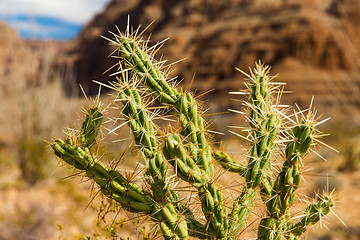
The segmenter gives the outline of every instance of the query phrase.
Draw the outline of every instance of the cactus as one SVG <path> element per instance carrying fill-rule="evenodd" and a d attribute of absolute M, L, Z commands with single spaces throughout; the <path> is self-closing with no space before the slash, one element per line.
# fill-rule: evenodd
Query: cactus
<path fill-rule="evenodd" d="M 332 194 L 319 195 L 319 200 L 309 205 L 298 222 L 293 222 L 290 209 L 296 198 L 296 192 L 300 184 L 303 159 L 310 149 L 318 143 L 319 131 L 315 128 L 318 124 L 311 106 L 306 116 L 303 111 L 294 111 L 293 118 L 288 116 L 289 108 L 279 108 L 279 101 L 283 85 L 273 81 L 274 77 L 269 76 L 270 67 L 262 65 L 260 61 L 247 77 L 245 94 L 249 95 L 244 104 L 249 110 L 247 137 L 251 144 L 247 165 L 238 163 L 225 152 L 213 150 L 210 144 L 211 138 L 208 133 L 200 108 L 192 93 L 180 90 L 164 70 L 163 63 L 155 60 L 156 46 L 149 48 L 146 41 L 137 35 L 138 29 L 132 34 L 129 29 L 124 33 L 112 34 L 114 39 L 108 39 L 116 48 L 113 53 L 119 67 L 118 76 L 107 84 L 115 93 L 113 103 L 114 109 L 118 109 L 132 132 L 135 143 L 147 163 L 144 172 L 145 187 L 127 179 L 115 169 L 105 166 L 97 159 L 94 150 L 103 119 L 103 113 L 100 107 L 93 107 L 88 110 L 79 134 L 70 134 L 63 139 L 56 139 L 51 146 L 57 156 L 95 182 L 105 196 L 117 202 L 127 211 L 149 216 L 152 221 L 159 225 L 165 239 L 188 239 L 192 237 L 202 239 L 238 239 L 242 232 L 259 195 L 266 209 L 266 215 L 260 221 L 257 234 L 258 239 L 298 239 L 308 228 L 330 212 L 334 205 L 334 198 Z M 221 189 L 216 182 L 214 175 L 214 165 L 217 161 L 227 174 L 239 174 L 245 182 L 231 206 L 226 202 Z M 201 202 L 202 220 L 182 199 L 179 192 L 169 180 L 169 168 L 173 169 L 179 180 L 186 182 L 197 191 L 197 198 Z M 173 128 L 168 132 L 161 131 L 152 119 L 164 107 L 177 118 L 179 127 Z M 280 159 L 285 159 L 279 173 L 273 170 Z M 159 110 L 153 110 L 151 104 L 155 100 L 160 103 Z"/>

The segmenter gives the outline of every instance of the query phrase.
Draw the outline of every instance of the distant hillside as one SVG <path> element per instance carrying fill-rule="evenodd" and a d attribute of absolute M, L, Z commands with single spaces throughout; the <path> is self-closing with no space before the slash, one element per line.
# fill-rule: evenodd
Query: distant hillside
<path fill-rule="evenodd" d="M 21 39 L 16 30 L 5 24 L 0 22 L 0 87 L 1 85 L 0 92 L 2 94 L 17 94 L 15 93 L 8 92 L 10 88 L 14 90 L 13 86 L 19 82 L 34 81 L 42 74 L 42 70 L 48 66 L 45 65 L 54 64 L 52 59 L 50 64 L 50 59 L 54 54 L 58 55 L 66 49 L 68 44 L 67 42 L 55 41 L 25 40 Z M 13 79 L 16 79 L 16 82 L 12 82 Z M 56 71 L 55 65 L 53 70 Z"/>
<path fill-rule="evenodd" d="M 22 70 L 19 66 L 24 62 L 31 51 L 31 49 L 27 47 L 25 43 L 19 37 L 15 30 L 4 24 L 0 22 L 0 64 L 0 76 L 4 76 L 6 77 L 14 74 L 14 70 L 19 67 L 19 71 L 16 71 L 21 75 L 18 77 L 27 77 L 26 71 L 23 67 Z M 6 91 L 3 87 L 1 91 Z M 3 82 L 0 84 L 5 85 L 5 83 Z"/>
<path fill-rule="evenodd" d="M 96 93 L 97 86 L 90 82 L 94 79 L 108 82 L 108 77 L 101 74 L 115 62 L 111 59 L 107 59 L 111 49 L 99 35 L 111 36 L 108 31 L 115 31 L 114 26 L 124 29 L 129 15 L 133 26 L 144 25 L 156 20 L 145 35 L 152 33 L 152 41 L 156 42 L 165 38 L 170 38 L 158 54 L 171 61 L 187 58 L 182 62 L 175 65 L 173 75 L 184 79 L 184 85 L 190 82 L 195 72 L 196 76 L 192 87 L 201 93 L 213 89 L 206 97 L 210 102 L 212 112 L 222 111 L 234 106 L 227 92 L 243 88 L 242 75 L 233 68 L 237 67 L 246 70 L 260 59 L 273 67 L 272 74 L 280 73 L 278 80 L 288 83 L 287 89 L 295 93 L 284 97 L 285 101 L 289 103 L 296 102 L 304 107 L 308 106 L 310 99 L 314 94 L 316 104 L 323 112 L 333 110 L 337 113 L 340 109 L 343 116 L 351 112 L 354 107 L 358 109 L 360 102 L 359 94 L 360 38 L 360 1 L 356 0 L 307 0 L 277 1 L 253 0 L 186 0 L 182 1 L 168 0 L 113 0 L 102 13 L 95 17 L 84 29 L 80 35 L 72 44 L 69 54 L 77 72 L 77 81 L 88 87 L 88 93 Z"/>
<path fill-rule="evenodd" d="M 0 22 L 0 99 L 2 103 L 0 105 L 0 120 L 1 124 L 0 149 L 3 143 L 12 142 L 21 135 L 22 140 L 31 133 L 27 132 L 31 130 L 38 131 L 43 126 L 56 124 L 53 119 L 57 119 L 61 111 L 60 112 L 61 105 L 62 89 L 61 83 L 66 80 L 70 81 L 71 71 L 64 68 L 57 68 L 55 62 L 58 58 L 60 52 L 63 52 L 66 47 L 66 42 L 34 41 L 26 41 L 20 38 L 16 31 L 10 27 Z M 48 128 L 45 132 L 49 133 Z M 69 105 L 65 106 L 69 109 Z M 56 102 L 56 107 L 53 103 Z"/>

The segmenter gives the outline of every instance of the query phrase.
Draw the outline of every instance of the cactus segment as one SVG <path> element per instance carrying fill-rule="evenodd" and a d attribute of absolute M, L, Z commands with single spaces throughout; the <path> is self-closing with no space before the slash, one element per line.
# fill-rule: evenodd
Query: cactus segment
<path fill-rule="evenodd" d="M 154 193 L 154 198 L 159 201 L 166 201 L 167 194 L 166 179 L 166 167 L 163 156 L 158 151 L 158 147 L 156 141 L 154 126 L 152 121 L 144 110 L 145 108 L 141 101 L 141 97 L 136 89 L 126 85 L 124 88 L 120 89 L 119 98 L 123 105 L 122 114 L 128 122 L 129 126 L 133 132 L 136 144 L 148 160 L 148 171 L 147 169 L 148 177 L 152 178 L 151 182 L 151 186 Z"/>
<path fill-rule="evenodd" d="M 206 139 L 202 116 L 199 116 L 196 102 L 190 93 L 183 94 L 169 84 L 167 75 L 162 72 L 155 61 L 146 51 L 146 47 L 141 48 L 134 38 L 119 37 L 117 43 L 121 57 L 125 65 L 134 71 L 136 75 L 148 88 L 152 94 L 162 102 L 173 106 L 179 115 L 179 119 L 182 127 L 182 134 L 185 140 L 192 143 L 191 150 L 191 156 L 196 159 L 195 163 L 204 169 L 209 178 L 212 178 L 213 172 L 213 167 L 211 163 L 211 151 Z"/>
<path fill-rule="evenodd" d="M 92 158 L 85 154 L 83 149 L 77 146 L 71 144 L 69 139 L 64 140 L 58 139 L 57 139 L 52 146 L 53 149 L 56 155 L 62 159 L 67 163 L 73 166 L 77 169 L 81 170 L 85 170 L 88 169 L 90 162 L 93 162 Z"/>
<path fill-rule="evenodd" d="M 227 232 L 227 217 L 226 219 L 227 212 L 222 199 L 222 193 L 216 188 L 214 184 L 210 183 L 208 178 L 204 170 L 199 168 L 194 162 L 192 158 L 188 156 L 184 146 L 182 146 L 180 135 L 172 134 L 166 138 L 163 151 L 165 156 L 170 164 L 173 165 L 179 177 L 188 182 L 198 189 L 200 201 L 201 201 L 204 214 L 209 223 L 209 231 L 213 233 L 217 237 L 224 237 Z"/>
<path fill-rule="evenodd" d="M 256 239 L 263 240 L 280 240 L 284 238 L 282 238 L 283 226 L 282 222 L 278 220 L 271 217 L 266 218 L 262 219 L 259 225 L 258 232 L 258 238 Z"/>
<path fill-rule="evenodd" d="M 139 79 L 145 82 L 145 83 L 153 94 L 158 97 L 160 101 L 169 104 L 174 104 L 179 97 L 179 93 L 176 89 L 171 87 L 166 80 L 167 76 L 154 64 L 152 57 L 147 54 L 137 43 L 135 39 L 122 37 L 117 40 L 119 40 L 118 45 L 120 52 L 124 59 L 125 64 L 134 70 Z"/>
<path fill-rule="evenodd" d="M 223 238 L 227 236 L 228 230 L 227 211 L 224 205 L 222 194 L 215 186 L 216 185 L 209 183 L 205 183 L 202 187 L 198 188 L 199 193 L 199 197 L 201 201 L 202 210 L 208 222 L 208 231 L 214 234 L 216 238 Z"/>
<path fill-rule="evenodd" d="M 269 172 L 270 168 L 271 160 L 275 146 L 281 122 L 278 116 L 273 109 L 274 101 L 272 95 L 272 90 L 269 83 L 272 78 L 268 75 L 269 69 L 268 65 L 265 67 L 259 63 L 249 77 L 249 81 L 247 85 L 250 95 L 249 101 L 247 105 L 250 107 L 250 115 L 249 122 L 252 138 L 252 148 L 248 164 L 248 170 L 246 173 L 246 182 L 248 188 L 255 188 L 260 186 L 265 199 L 269 193 L 267 188 L 263 189 L 262 186 L 268 186 L 261 184 L 265 181 L 271 183 Z"/>
<path fill-rule="evenodd" d="M 225 152 L 220 151 L 216 151 L 213 155 L 214 159 L 226 170 L 233 172 L 239 173 L 241 176 L 245 176 L 246 174 L 246 170 L 247 170 L 246 166 L 241 165 L 237 163 Z"/>
<path fill-rule="evenodd" d="M 269 115 L 264 119 L 253 119 L 254 123 L 256 121 L 258 122 L 257 129 L 254 130 L 254 144 L 252 148 L 250 159 L 249 158 L 248 170 L 246 174 L 246 180 L 249 188 L 254 188 L 260 186 L 263 181 L 268 178 L 269 174 L 270 164 L 270 160 L 272 157 L 272 152 L 275 147 L 275 143 L 277 132 L 277 128 L 278 122 L 273 115 Z"/>
<path fill-rule="evenodd" d="M 169 163 L 174 167 L 179 177 L 188 182 L 192 184 L 196 187 L 201 187 L 205 182 L 209 180 L 203 170 L 198 167 L 191 157 L 189 157 L 185 148 L 182 144 L 180 137 L 176 134 L 172 134 L 166 138 L 163 150 L 164 155 Z"/>
<path fill-rule="evenodd" d="M 236 199 L 235 200 L 232 211 L 229 217 L 229 232 L 230 232 L 235 236 L 241 231 L 244 226 L 249 215 L 253 208 L 255 204 L 254 202 L 256 194 L 256 192 L 251 188 L 244 188 L 240 196 Z"/>
<path fill-rule="evenodd" d="M 86 118 L 81 127 L 81 133 L 80 137 L 82 145 L 90 148 L 94 143 L 95 145 L 95 140 L 99 132 L 103 119 L 103 114 L 99 111 L 98 107 L 93 107 L 95 108 L 90 108 L 87 113 Z"/>
<path fill-rule="evenodd" d="M 285 152 L 286 160 L 283 165 L 282 170 L 275 181 L 272 194 L 272 198 L 267 202 L 267 206 L 269 215 L 279 220 L 287 211 L 291 207 L 295 200 L 296 194 L 296 190 L 298 189 L 301 179 L 300 175 L 301 165 L 301 161 L 303 157 L 309 149 L 311 143 L 313 128 L 304 122 L 298 126 L 295 126 L 292 131 L 292 140 L 287 144 Z"/>
<path fill-rule="evenodd" d="M 321 197 L 320 198 L 317 203 L 314 203 L 309 205 L 306 209 L 304 215 L 297 224 L 296 224 L 290 229 L 289 230 L 292 234 L 296 236 L 300 236 L 302 234 L 307 230 L 309 226 L 316 224 L 318 222 L 326 215 L 330 212 L 332 207 L 334 207 L 334 202 L 332 196 L 326 195 Z"/>
<path fill-rule="evenodd" d="M 89 151 L 89 149 L 78 146 L 71 145 L 72 140 L 63 140 L 57 139 L 52 146 L 56 155 L 63 159 L 67 163 L 80 170 L 86 171 L 86 175 L 97 183 L 100 187 L 102 192 L 107 196 L 112 196 L 111 198 L 120 203 L 123 207 L 129 211 L 134 212 L 151 213 L 153 206 L 153 202 L 150 195 L 142 190 L 139 186 L 133 183 L 129 184 L 121 174 L 112 170 L 106 168 L 97 160 L 94 157 Z"/>
<path fill-rule="evenodd" d="M 158 177 L 165 176 L 166 171 L 165 165 L 163 169 L 157 168 L 163 161 L 163 157 L 155 151 L 151 153 L 152 158 L 149 162 L 149 171 L 153 172 L 152 176 L 155 176 L 154 185 L 152 186 L 153 196 L 149 193 L 142 190 L 140 186 L 127 180 L 118 172 L 112 169 L 107 168 L 90 153 L 90 149 L 87 147 L 74 145 L 76 144 L 74 137 L 63 140 L 59 139 L 54 142 L 53 147 L 55 154 L 71 165 L 78 169 L 86 172 L 86 176 L 93 180 L 100 188 L 103 194 L 121 204 L 127 211 L 151 215 L 152 219 L 160 224 L 166 239 L 188 239 L 188 234 L 187 225 L 185 219 L 171 203 L 166 204 L 166 208 L 160 209 L 160 204 L 166 201 L 166 197 L 167 190 L 165 187 L 165 182 Z M 156 151 L 158 146 L 154 145 L 155 141 L 143 141 L 138 141 L 146 149 Z M 135 104 L 126 104 L 125 112 L 130 113 L 138 109 Z M 90 109 L 82 126 L 86 125 L 90 118 L 89 115 L 93 113 Z M 89 135 L 82 134 L 80 137 L 81 143 L 90 141 L 83 141 L 84 136 L 93 137 Z M 159 196 L 163 197 L 162 202 L 153 198 Z M 135 111 L 138 115 L 142 115 L 140 111 Z M 94 124 L 91 126 L 98 128 L 98 125 Z M 162 174 L 161 170 L 165 170 L 165 172 Z M 175 192 L 170 193 L 175 195 Z M 95 138 L 92 142 L 94 144 Z"/>
<path fill-rule="evenodd" d="M 160 222 L 160 226 L 162 231 L 164 234 L 165 239 L 174 240 L 172 239 L 181 240 L 189 239 L 188 235 L 188 231 L 186 222 L 182 215 L 179 215 L 177 210 L 176 210 L 172 204 L 166 204 L 165 206 L 161 208 L 160 208 L 152 217 L 156 219 L 154 220 Z"/>
<path fill-rule="evenodd" d="M 144 155 L 148 160 L 148 168 L 146 172 L 146 178 L 151 187 L 155 201 L 159 203 L 166 204 L 167 207 L 159 211 L 165 216 L 161 216 L 165 221 L 161 224 L 161 228 L 165 236 L 169 236 L 169 239 L 178 239 L 174 237 L 177 235 L 182 239 L 188 235 L 186 222 L 184 218 L 173 205 L 178 199 L 175 192 L 168 188 L 166 181 L 166 167 L 163 155 L 159 153 L 155 135 L 154 125 L 144 110 L 145 108 L 141 100 L 141 98 L 137 90 L 128 86 L 127 86 L 120 90 L 119 97 L 123 105 L 122 113 L 126 120 L 134 135 L 135 141 L 140 150 L 144 153 Z M 176 222 L 169 217 L 173 216 L 177 216 Z M 167 210 L 171 210 L 172 215 L 167 212 Z"/>
<path fill-rule="evenodd" d="M 197 104 L 193 97 L 190 93 L 186 93 L 180 97 L 174 106 L 179 115 L 179 119 L 182 129 L 181 134 L 185 142 L 189 143 L 187 148 L 188 148 L 190 155 L 195 161 L 196 164 L 202 169 L 210 180 L 213 176 L 213 166 L 211 163 L 211 150 L 209 145 L 205 136 L 204 122 L 203 118 L 199 114 L 197 108 Z"/>

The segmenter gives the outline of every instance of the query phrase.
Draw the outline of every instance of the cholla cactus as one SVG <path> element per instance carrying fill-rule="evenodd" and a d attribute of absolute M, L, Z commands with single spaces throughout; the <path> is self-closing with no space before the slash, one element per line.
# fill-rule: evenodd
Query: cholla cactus
<path fill-rule="evenodd" d="M 133 133 L 134 139 L 147 164 L 144 174 L 146 189 L 127 179 L 115 169 L 106 167 L 96 158 L 93 150 L 103 117 L 102 111 L 97 107 L 89 109 L 79 135 L 55 140 L 52 146 L 57 156 L 95 181 L 103 194 L 119 203 L 125 210 L 149 216 L 153 222 L 159 224 L 165 239 L 188 239 L 192 237 L 203 239 L 238 239 L 255 204 L 258 191 L 268 213 L 260 222 L 258 229 L 258 239 L 298 239 L 310 226 L 319 222 L 322 217 L 329 213 L 334 204 L 334 200 L 331 194 L 319 196 L 319 200 L 308 206 L 299 221 L 294 223 L 289 209 L 294 203 L 301 178 L 302 160 L 311 147 L 316 145 L 319 133 L 316 129 L 315 113 L 310 108 L 305 116 L 302 111 L 295 112 L 292 117 L 287 116 L 289 108 L 279 108 L 279 98 L 283 85 L 274 82 L 269 75 L 269 68 L 259 63 L 250 74 L 246 83 L 247 91 L 240 93 L 249 95 L 244 105 L 250 110 L 247 130 L 251 146 L 247 165 L 241 165 L 231 158 L 227 153 L 213 150 L 210 145 L 205 123 L 198 105 L 192 93 L 180 91 L 163 68 L 163 62 L 158 62 L 153 58 L 160 43 L 150 49 L 137 33 L 137 29 L 133 34 L 128 30 L 124 33 L 113 34 L 113 38 L 108 41 L 117 48 L 113 53 L 119 67 L 117 81 L 111 81 L 106 85 L 115 91 L 114 105 L 120 112 Z M 238 174 L 244 178 L 245 183 L 230 209 L 214 178 L 214 159 L 230 174 Z M 181 197 L 169 180 L 168 167 L 172 167 L 180 181 L 185 181 L 197 191 L 203 217 L 198 219 L 199 213 L 194 214 Z M 167 132 L 161 131 L 152 121 L 157 112 L 150 109 L 149 105 L 154 100 L 158 101 L 176 116 L 180 127 Z M 277 173 L 273 170 L 276 166 L 275 160 L 284 159 L 282 168 Z"/>

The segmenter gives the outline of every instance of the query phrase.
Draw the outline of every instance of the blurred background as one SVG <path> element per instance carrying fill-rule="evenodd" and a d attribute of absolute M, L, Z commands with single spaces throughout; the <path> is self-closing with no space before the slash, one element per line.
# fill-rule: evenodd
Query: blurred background
<path fill-rule="evenodd" d="M 48 141 L 61 136 L 66 127 L 79 127 L 81 117 L 81 108 L 89 106 L 79 88 L 80 83 L 89 97 L 97 95 L 99 86 L 91 80 L 106 82 L 110 79 L 104 72 L 115 63 L 108 55 L 114 50 L 100 35 L 111 37 L 109 31 L 116 32 L 115 26 L 124 31 L 129 15 L 131 25 L 144 27 L 155 21 L 143 35 L 146 40 L 151 35 L 150 45 L 169 37 L 157 56 L 172 62 L 184 59 L 172 67 L 172 75 L 182 79 L 182 87 L 188 87 L 195 75 L 191 88 L 199 95 L 205 93 L 201 98 L 208 110 L 207 119 L 215 130 L 226 133 L 226 137 L 219 137 L 229 149 L 236 149 L 240 140 L 228 133 L 228 125 L 244 125 L 244 117 L 234 113 L 222 114 L 229 109 L 241 109 L 241 104 L 227 93 L 243 89 L 244 77 L 235 67 L 248 71 L 259 60 L 272 67 L 272 75 L 279 73 L 278 81 L 287 83 L 281 104 L 299 105 L 303 110 L 308 107 L 313 96 L 320 119 L 332 118 L 320 127 L 324 132 L 332 134 L 322 140 L 337 149 L 338 153 L 324 147 L 316 150 L 328 160 L 322 160 L 314 154 L 305 163 L 306 171 L 304 175 L 306 188 L 302 190 L 304 197 L 312 197 L 314 191 L 321 191 L 327 185 L 339 193 L 339 201 L 335 211 L 347 227 L 334 214 L 327 219 L 326 228 L 315 227 L 305 238 L 310 239 L 360 239 L 360 107 L 360 0 L 352 0 L 127 0 L 0 0 L 0 155 L 0 239 L 84 239 L 87 235 L 95 239 L 106 226 L 99 226 L 98 210 L 101 205 L 101 198 L 90 204 L 89 184 L 80 178 L 61 178 L 74 174 L 70 169 L 62 166 L 52 155 Z M 118 238 L 144 239 L 146 235 L 133 220 L 130 228 L 121 227 Z M 125 142 L 107 149 L 114 155 L 124 152 Z M 102 101 L 108 101 L 107 91 L 102 89 Z M 124 167 L 135 166 L 125 160 Z M 129 137 L 126 129 L 123 138 Z"/>

